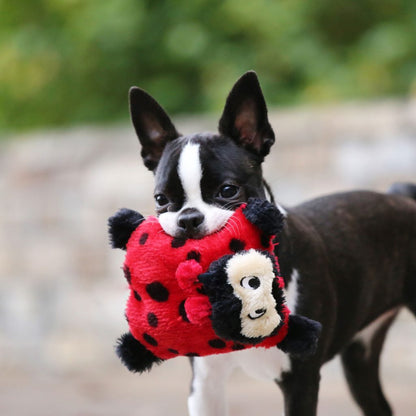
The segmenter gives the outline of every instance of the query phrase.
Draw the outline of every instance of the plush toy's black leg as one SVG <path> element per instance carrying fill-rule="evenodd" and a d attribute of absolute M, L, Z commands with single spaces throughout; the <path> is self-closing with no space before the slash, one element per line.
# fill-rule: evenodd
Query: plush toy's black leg
<path fill-rule="evenodd" d="M 277 235 L 282 231 L 284 220 L 284 216 L 275 205 L 265 200 L 250 198 L 243 212 L 245 216 L 249 221 L 260 229 L 267 236 Z"/>
<path fill-rule="evenodd" d="M 139 213 L 135 211 L 128 209 L 124 208 L 119 210 L 116 214 L 109 218 L 108 222 L 110 239 L 111 244 L 113 248 L 119 248 L 124 250 L 126 249 L 126 245 L 130 237 L 133 232 L 140 224 L 145 218 Z"/>
<path fill-rule="evenodd" d="M 290 315 L 288 325 L 288 333 L 281 343 L 279 343 L 277 347 L 286 353 L 296 356 L 304 356 L 313 355 L 315 352 L 317 347 L 318 341 L 322 326 L 319 322 L 315 321 L 299 315 Z"/>
<path fill-rule="evenodd" d="M 151 352 L 148 350 L 128 332 L 123 335 L 118 339 L 118 343 L 116 347 L 116 352 L 123 363 L 130 371 L 142 373 L 142 372 L 150 370 L 154 364 L 159 364 L 164 361 L 157 357 Z"/>

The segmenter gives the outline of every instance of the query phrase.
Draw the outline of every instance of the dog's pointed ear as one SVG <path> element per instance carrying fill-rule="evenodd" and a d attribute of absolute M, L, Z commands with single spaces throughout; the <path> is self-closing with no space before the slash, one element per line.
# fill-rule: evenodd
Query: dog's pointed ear
<path fill-rule="evenodd" d="M 268 153 L 275 140 L 275 136 L 272 128 L 268 120 L 266 103 L 255 71 L 249 71 L 242 76 L 234 85 L 226 101 L 222 116 L 219 122 L 219 132 L 233 139 L 237 144 L 258 155 L 263 159 Z"/>
<path fill-rule="evenodd" d="M 132 121 L 137 135 L 142 146 L 141 154 L 144 164 L 149 170 L 154 171 L 160 159 L 165 146 L 169 142 L 181 136 L 176 130 L 169 117 L 162 107 L 145 91 L 137 87 L 132 87 L 129 92 L 130 112 Z"/>

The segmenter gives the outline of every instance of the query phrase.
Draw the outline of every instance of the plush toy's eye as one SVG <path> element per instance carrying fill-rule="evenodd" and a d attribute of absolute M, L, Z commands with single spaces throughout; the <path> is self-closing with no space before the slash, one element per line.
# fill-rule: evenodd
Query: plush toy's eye
<path fill-rule="evenodd" d="M 240 282 L 240 284 L 243 288 L 248 289 L 254 290 L 258 288 L 260 288 L 259 287 L 261 283 L 259 278 L 255 276 L 245 276 Z"/>
<path fill-rule="evenodd" d="M 220 189 L 218 195 L 220 198 L 229 199 L 235 197 L 238 193 L 240 188 L 238 186 L 230 184 L 224 184 Z"/>
<path fill-rule="evenodd" d="M 163 194 L 158 194 L 154 197 L 157 204 L 162 207 L 163 206 L 167 205 L 169 202 L 168 198 Z"/>

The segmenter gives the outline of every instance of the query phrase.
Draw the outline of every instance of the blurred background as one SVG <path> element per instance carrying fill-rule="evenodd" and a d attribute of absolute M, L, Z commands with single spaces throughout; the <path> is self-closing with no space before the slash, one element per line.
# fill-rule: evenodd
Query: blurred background
<path fill-rule="evenodd" d="M 256 69 L 269 106 L 271 123 L 277 134 L 277 142 L 265 165 L 265 173 L 280 203 L 287 206 L 329 192 L 363 188 L 384 191 L 395 181 L 416 181 L 416 3 L 412 0 L 293 0 L 245 2 L 233 0 L 158 1 L 130 0 L 1 0 L 0 9 L 0 415 L 87 416 L 186 414 L 186 401 L 191 371 L 185 358 L 172 360 L 143 376 L 129 374 L 112 351 L 117 337 L 127 329 L 123 315 L 127 292 L 121 270 L 123 252 L 109 249 L 106 219 L 122 206 L 153 214 L 152 175 L 141 165 L 138 143 L 128 119 L 127 90 L 135 84 L 149 91 L 173 117 L 180 132 L 215 130 L 226 96 L 236 79 L 247 70 Z M 382 359 L 382 375 L 388 396 L 399 415 L 413 416 L 416 403 L 416 321 L 404 310 L 393 327 Z M 276 414 L 282 406 L 277 387 L 236 373 L 229 382 L 230 408 L 233 415 Z M 319 415 L 355 416 L 360 414 L 348 394 L 337 359 L 324 367 L 319 408 Z"/>

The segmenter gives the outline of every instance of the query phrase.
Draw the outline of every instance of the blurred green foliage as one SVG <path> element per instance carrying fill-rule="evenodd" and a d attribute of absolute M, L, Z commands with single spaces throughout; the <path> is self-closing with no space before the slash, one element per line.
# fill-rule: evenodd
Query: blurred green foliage
<path fill-rule="evenodd" d="M 408 94 L 416 88 L 416 2 L 412 0 L 260 0 L 255 2 L 234 0 L 0 0 L 0 129 L 19 129 L 42 126 L 111 121 L 127 117 L 127 91 L 130 86 L 138 85 L 150 92 L 170 112 L 220 111 L 228 91 L 237 78 L 249 68 L 258 71 L 269 104 L 287 104 Z"/>

